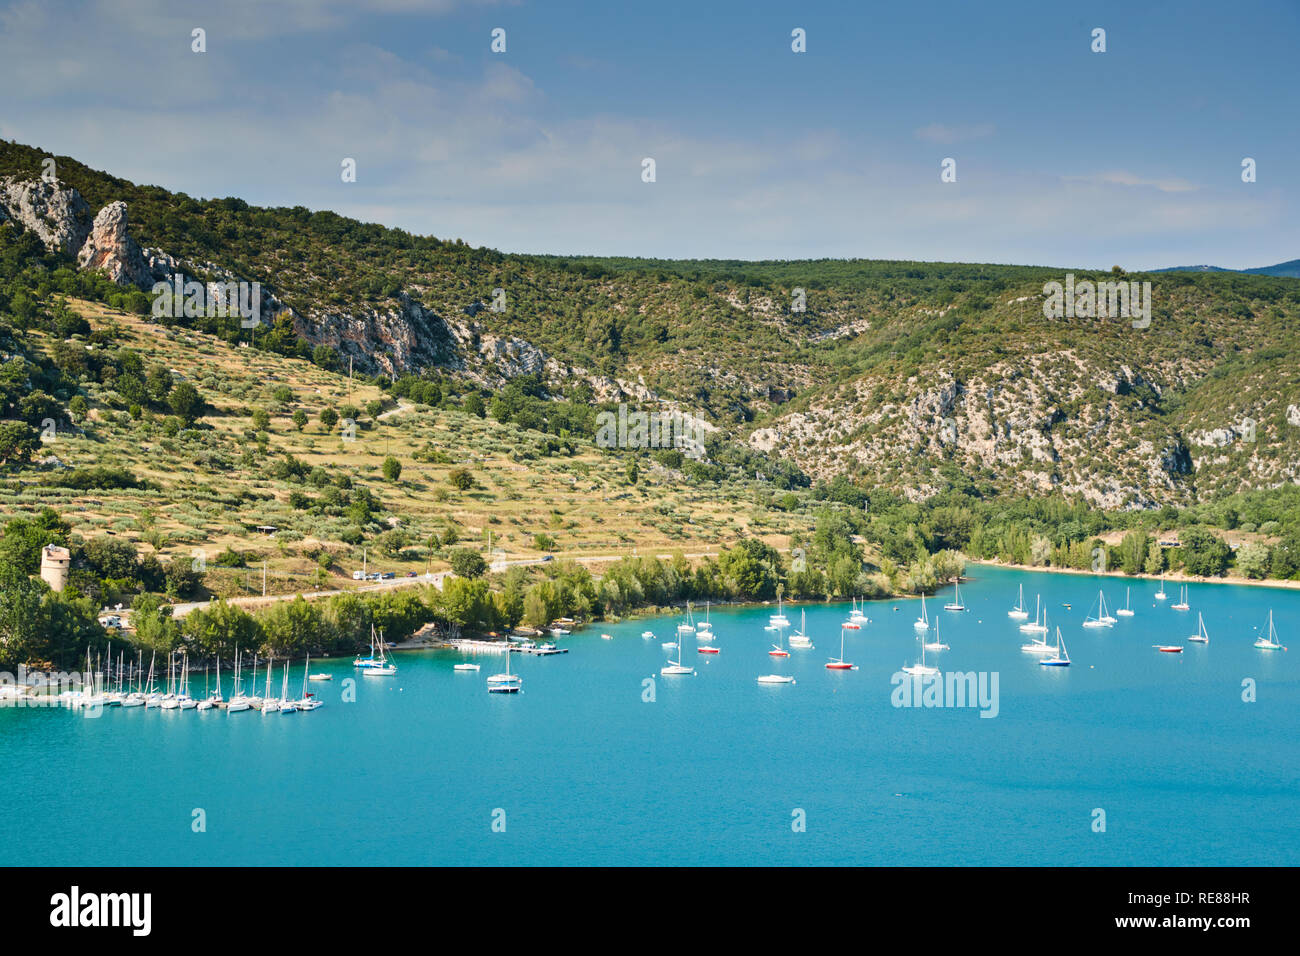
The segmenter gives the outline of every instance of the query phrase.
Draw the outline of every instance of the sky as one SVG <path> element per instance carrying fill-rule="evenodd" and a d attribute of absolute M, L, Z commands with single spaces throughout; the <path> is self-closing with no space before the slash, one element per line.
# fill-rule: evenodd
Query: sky
<path fill-rule="evenodd" d="M 330 209 L 362 220 L 514 252 L 734 259 L 871 258 L 1016 263 L 1134 270 L 1206 263 L 1244 269 L 1300 257 L 1300 122 L 1300 0 L 1142 2 L 729 2 L 570 2 L 453 0 L 0 0 L 0 136 L 74 158 L 127 179 L 203 197 L 237 196 L 258 205 Z M 940 181 L 944 159 L 955 160 L 956 182 Z M 1094 28 L 1105 29 L 1106 52 L 1092 52 Z M 794 29 L 806 31 L 806 53 L 792 51 Z M 356 160 L 356 182 L 343 182 L 343 160 Z M 1241 181 L 1246 157 L 1255 160 L 1256 182 Z M 194 29 L 205 30 L 206 52 L 192 51 Z M 490 49 L 495 29 L 505 30 L 505 52 Z M 646 158 L 655 160 L 655 181 L 642 181 Z"/>

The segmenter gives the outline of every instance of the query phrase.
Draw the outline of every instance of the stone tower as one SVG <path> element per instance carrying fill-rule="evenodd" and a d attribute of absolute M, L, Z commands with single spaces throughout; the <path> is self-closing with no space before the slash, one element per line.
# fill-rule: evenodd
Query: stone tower
<path fill-rule="evenodd" d="M 70 561 L 70 551 L 66 548 L 55 545 L 48 545 L 43 548 L 42 552 L 40 573 L 42 578 L 54 592 L 61 592 L 67 584 Z"/>

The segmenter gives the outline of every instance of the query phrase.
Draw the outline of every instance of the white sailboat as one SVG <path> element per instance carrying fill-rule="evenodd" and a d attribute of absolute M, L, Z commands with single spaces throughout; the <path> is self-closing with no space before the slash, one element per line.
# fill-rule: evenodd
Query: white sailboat
<path fill-rule="evenodd" d="M 1254 643 L 1255 647 L 1261 649 L 1275 650 L 1280 649 L 1285 651 L 1287 648 L 1280 644 L 1279 637 L 1273 622 L 1273 613 L 1270 609 L 1267 625 L 1266 633 L 1262 634 Z"/>
<path fill-rule="evenodd" d="M 248 711 L 251 707 L 251 702 L 248 697 L 243 694 L 240 676 L 240 655 L 236 648 L 235 669 L 232 687 L 232 695 L 227 704 L 226 710 L 228 714 L 236 712 Z"/>
<path fill-rule="evenodd" d="M 867 623 L 868 619 L 863 608 L 857 605 L 856 599 L 854 599 L 853 608 L 850 615 L 850 620 L 860 624 Z M 865 607 L 865 599 L 863 603 Z"/>
<path fill-rule="evenodd" d="M 770 624 L 778 626 L 778 628 L 788 626 L 790 623 L 783 612 L 783 607 L 782 598 L 778 597 L 778 610 L 777 614 L 769 616 Z"/>
<path fill-rule="evenodd" d="M 396 674 L 397 668 L 386 656 L 385 646 L 382 629 L 378 632 L 378 641 L 372 624 L 371 629 L 371 655 L 368 663 L 361 667 L 364 676 L 392 676 Z M 375 650 L 377 646 L 380 655 L 375 658 Z"/>
<path fill-rule="evenodd" d="M 1054 656 L 1039 661 L 1040 666 L 1055 666 L 1062 667 L 1071 665 L 1063 642 L 1059 626 L 1056 629 L 1056 646 Z"/>
<path fill-rule="evenodd" d="M 712 639 L 712 626 L 709 618 L 710 602 L 706 601 L 706 620 L 697 624 L 697 635 L 699 639 L 704 640 Z"/>
<path fill-rule="evenodd" d="M 511 673 L 510 668 L 511 651 L 507 645 L 506 652 L 506 670 L 502 673 L 492 675 L 487 678 L 487 690 L 491 693 L 518 693 L 521 687 L 521 677 Z"/>
<path fill-rule="evenodd" d="M 694 674 L 694 668 L 682 664 L 681 655 L 681 649 L 679 644 L 678 649 L 677 659 L 675 663 L 671 661 L 662 667 L 660 673 L 665 676 L 678 676 Z"/>
<path fill-rule="evenodd" d="M 1209 643 L 1208 633 L 1203 622 L 1203 615 L 1198 611 L 1198 633 L 1187 638 L 1187 641 L 1199 643 Z"/>
<path fill-rule="evenodd" d="M 271 697 L 271 682 L 273 674 L 273 654 L 268 660 L 266 684 L 261 710 L 262 714 L 264 715 L 279 712 L 283 700 Z"/>
<path fill-rule="evenodd" d="M 309 712 L 318 708 L 324 703 L 314 694 L 307 690 L 309 679 L 310 681 L 309 668 L 310 656 L 308 653 L 304 668 L 304 680 L 302 690 L 302 696 L 297 702 L 297 709 L 305 712 Z"/>
<path fill-rule="evenodd" d="M 1189 610 L 1190 606 L 1188 600 L 1187 585 L 1181 587 L 1179 602 L 1171 605 L 1171 609 L 1183 611 Z"/>
<path fill-rule="evenodd" d="M 1019 587 L 1019 594 L 1017 604 L 1010 610 L 1007 613 L 1009 617 L 1015 620 L 1026 620 L 1028 616 L 1027 612 L 1024 608 L 1023 583 Z"/>
<path fill-rule="evenodd" d="M 135 707 L 144 706 L 146 701 L 143 688 L 142 649 L 138 653 L 138 658 L 136 672 L 136 690 L 125 695 L 122 702 L 122 707 Z"/>
<path fill-rule="evenodd" d="M 921 643 L 921 654 L 920 659 L 915 665 L 902 667 L 903 672 L 915 677 L 931 676 L 939 673 L 938 668 L 928 666 L 925 661 L 925 643 L 918 635 L 918 642 Z"/>
<path fill-rule="evenodd" d="M 966 609 L 960 598 L 960 587 L 959 582 L 955 582 L 955 593 L 953 601 L 944 605 L 944 609 L 950 611 L 963 611 Z"/>
<path fill-rule="evenodd" d="M 296 713 L 298 709 L 298 702 L 289 698 L 288 691 L 289 667 L 288 661 L 286 661 L 283 668 L 283 674 L 279 713 L 283 714 Z"/>
<path fill-rule="evenodd" d="M 188 656 L 186 653 L 183 657 L 180 690 L 177 697 L 180 709 L 185 710 L 192 710 L 197 708 L 198 701 L 193 698 L 189 691 L 189 681 Z"/>
<path fill-rule="evenodd" d="M 1156 600 L 1162 601 L 1166 600 L 1168 596 L 1164 589 L 1164 582 L 1165 580 L 1163 575 L 1161 575 L 1161 584 L 1159 589 L 1154 596 Z"/>
<path fill-rule="evenodd" d="M 1041 604 L 1041 595 L 1036 595 L 1036 605 L 1035 618 L 1033 622 L 1020 625 L 1019 629 L 1022 633 L 1035 634 L 1047 634 L 1046 613 L 1045 609 Z"/>
<path fill-rule="evenodd" d="M 1090 628 L 1113 627 L 1115 619 L 1107 614 L 1104 599 L 1104 594 L 1099 590 L 1098 601 L 1093 605 L 1099 609 L 1097 615 L 1087 617 L 1083 623 L 1084 628 Z"/>
<path fill-rule="evenodd" d="M 914 623 L 914 627 L 919 630 L 927 630 L 929 627 L 928 615 L 926 610 L 925 597 L 923 592 L 922 597 L 921 615 Z"/>
<path fill-rule="evenodd" d="M 811 640 L 806 633 L 806 611 L 801 610 L 801 624 L 799 629 L 790 636 L 789 643 L 792 648 L 808 649 L 812 649 L 813 645 Z"/>
<path fill-rule="evenodd" d="M 1134 612 L 1131 608 L 1131 588 L 1126 588 L 1126 603 L 1125 607 L 1117 610 L 1116 614 L 1120 616 L 1129 617 L 1134 616 Z"/>
<path fill-rule="evenodd" d="M 681 635 L 694 633 L 696 629 L 691 614 L 691 606 L 688 600 L 686 604 L 685 618 L 677 627 L 677 632 L 679 636 Z"/>
<path fill-rule="evenodd" d="M 941 651 L 949 649 L 949 645 L 941 641 L 939 637 L 939 622 L 937 618 L 934 624 L 934 628 L 935 632 L 933 640 L 927 641 L 923 639 L 923 650 L 927 650 L 935 652 Z"/>
<path fill-rule="evenodd" d="M 1046 633 L 1046 614 L 1044 614 L 1044 628 L 1041 637 L 1036 637 L 1032 639 L 1030 643 L 1022 644 L 1022 651 L 1027 653 L 1044 655 L 1053 653 L 1053 647 L 1047 642 Z"/>
<path fill-rule="evenodd" d="M 789 676 L 773 674 L 758 676 L 757 682 L 763 684 L 795 684 L 795 678 Z"/>

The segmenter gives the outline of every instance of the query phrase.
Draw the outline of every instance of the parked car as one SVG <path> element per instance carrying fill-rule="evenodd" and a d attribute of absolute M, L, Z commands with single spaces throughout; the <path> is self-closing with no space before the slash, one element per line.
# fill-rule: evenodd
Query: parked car
<path fill-rule="evenodd" d="M 554 560 L 554 556 L 549 554 L 542 556 L 542 562 L 549 562 Z"/>
<path fill-rule="evenodd" d="M 395 578 L 395 573 L 390 571 L 391 572 L 383 572 L 380 579 L 391 579 Z"/>
<path fill-rule="evenodd" d="M 352 579 L 360 581 L 366 579 L 366 573 L 360 570 L 352 572 Z"/>

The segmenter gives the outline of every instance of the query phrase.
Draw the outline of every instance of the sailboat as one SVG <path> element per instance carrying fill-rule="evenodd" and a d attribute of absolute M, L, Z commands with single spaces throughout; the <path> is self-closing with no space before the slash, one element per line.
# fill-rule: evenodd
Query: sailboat
<path fill-rule="evenodd" d="M 677 627 L 677 631 L 678 635 L 694 633 L 696 629 L 691 614 L 691 606 L 688 600 L 686 604 L 685 618 Z"/>
<path fill-rule="evenodd" d="M 142 649 L 138 653 L 138 658 L 136 670 L 137 689 L 125 695 L 122 702 L 122 707 L 135 707 L 144 706 L 146 701 L 143 691 Z"/>
<path fill-rule="evenodd" d="M 1189 610 L 1190 606 L 1188 602 L 1187 586 L 1183 585 L 1180 592 L 1180 599 L 1178 603 L 1171 605 L 1171 609 L 1183 611 Z"/>
<path fill-rule="evenodd" d="M 950 611 L 963 611 L 967 608 L 961 603 L 960 594 L 960 587 L 959 582 L 955 582 L 955 593 L 953 601 L 944 605 L 944 609 Z"/>
<path fill-rule="evenodd" d="M 1273 613 L 1270 609 L 1266 633 L 1260 636 L 1254 643 L 1255 648 L 1273 650 L 1280 649 L 1285 651 L 1287 648 L 1280 644 L 1277 632 L 1273 623 Z"/>
<path fill-rule="evenodd" d="M 780 596 L 778 599 L 778 613 L 770 616 L 770 624 L 782 627 L 788 626 L 790 623 L 783 613 L 783 604 Z"/>
<path fill-rule="evenodd" d="M 1028 616 L 1027 612 L 1024 608 L 1023 583 L 1019 587 L 1019 595 L 1017 603 L 1012 609 L 1007 612 L 1008 616 L 1015 620 L 1026 620 Z"/>
<path fill-rule="evenodd" d="M 1156 600 L 1163 601 L 1167 599 L 1167 595 L 1164 589 L 1164 576 L 1161 574 L 1161 584 L 1160 589 L 1154 596 Z"/>
<path fill-rule="evenodd" d="M 1039 661 L 1040 666 L 1051 666 L 1064 667 L 1070 665 L 1070 661 L 1065 647 L 1062 638 L 1059 626 L 1056 629 L 1056 646 L 1054 656 Z"/>
<path fill-rule="evenodd" d="M 156 691 L 154 683 L 154 674 L 156 659 L 156 651 L 151 653 L 151 664 L 149 669 L 145 693 L 145 703 L 146 709 L 151 709 L 159 707 L 163 696 Z"/>
<path fill-rule="evenodd" d="M 773 674 L 758 676 L 757 682 L 763 684 L 795 684 L 795 678 L 791 676 Z"/>
<path fill-rule="evenodd" d="M 301 711 L 309 712 L 318 708 L 324 703 L 312 693 L 307 690 L 308 682 L 310 680 L 309 669 L 310 656 L 308 653 L 304 668 L 304 678 L 302 690 L 302 697 L 297 702 L 297 709 Z"/>
<path fill-rule="evenodd" d="M 162 698 L 159 705 L 160 709 L 167 710 L 179 709 L 180 703 L 176 690 L 176 684 L 174 662 L 174 653 L 169 653 L 168 660 L 168 675 L 167 692 Z"/>
<path fill-rule="evenodd" d="M 939 637 L 939 622 L 936 618 L 935 625 L 935 633 L 933 641 L 925 641 L 923 638 L 923 649 L 931 651 L 941 651 L 949 649 L 949 645 L 941 641 Z"/>
<path fill-rule="evenodd" d="M 181 710 L 189 710 L 196 709 L 198 702 L 190 695 L 189 686 L 188 653 L 183 656 L 181 683 L 177 699 Z"/>
<path fill-rule="evenodd" d="M 240 676 L 240 659 L 238 649 L 236 647 L 235 671 L 232 688 L 232 695 L 227 704 L 226 710 L 228 714 L 236 712 L 246 711 L 251 708 L 251 702 L 248 697 L 243 694 Z"/>
<path fill-rule="evenodd" d="M 282 700 L 271 697 L 271 682 L 273 674 L 273 654 L 268 662 L 265 693 L 263 698 L 261 712 L 265 715 L 272 713 L 278 712 L 282 704 Z"/>
<path fill-rule="evenodd" d="M 1046 615 L 1044 612 L 1044 623 L 1042 636 L 1033 638 L 1030 643 L 1022 645 L 1022 651 L 1027 653 L 1036 654 L 1048 654 L 1053 653 L 1053 649 L 1051 645 L 1047 643 L 1046 632 Z"/>
<path fill-rule="evenodd" d="M 395 664 L 391 663 L 386 656 L 382 628 L 379 632 L 377 641 L 374 626 L 371 624 L 371 654 L 368 663 L 361 667 L 364 676 L 394 676 L 397 671 Z M 375 649 L 377 645 L 379 652 L 379 656 L 375 658 Z"/>
<path fill-rule="evenodd" d="M 1022 633 L 1037 634 L 1046 634 L 1048 629 L 1046 623 L 1046 612 L 1041 603 L 1041 594 L 1036 597 L 1036 609 L 1034 622 L 1020 625 L 1019 629 Z M 1040 623 L 1040 616 L 1042 619 Z"/>
<path fill-rule="evenodd" d="M 806 633 L 806 611 L 801 610 L 801 624 L 799 629 L 792 634 L 789 640 L 789 645 L 793 648 L 808 649 L 812 649 L 813 645 L 811 640 Z"/>
<path fill-rule="evenodd" d="M 940 673 L 937 668 L 929 666 L 925 663 L 925 652 L 926 646 L 924 641 L 918 635 L 918 640 L 921 645 L 921 656 L 919 662 L 912 666 L 904 666 L 903 671 L 908 674 L 915 677 L 930 676 Z"/>
<path fill-rule="evenodd" d="M 868 619 L 863 608 L 866 604 L 864 599 L 863 607 L 859 607 L 855 598 L 853 608 L 850 615 L 850 620 L 862 624 L 867 623 Z"/>
<path fill-rule="evenodd" d="M 677 659 L 675 663 L 671 661 L 662 667 L 660 673 L 665 676 L 674 676 L 694 674 L 694 668 L 683 665 L 681 658 L 681 649 L 679 644 L 678 649 Z"/>
<path fill-rule="evenodd" d="M 491 693 L 518 693 L 521 687 L 521 677 L 510 672 L 510 666 L 511 650 L 507 645 L 506 650 L 506 670 L 502 673 L 492 675 L 487 678 L 487 690 Z"/>
<path fill-rule="evenodd" d="M 922 603 L 921 616 L 914 622 L 914 627 L 919 630 L 924 630 L 928 629 L 929 625 L 928 615 L 926 609 L 924 592 L 922 595 Z"/>
<path fill-rule="evenodd" d="M 297 712 L 298 708 L 297 702 L 289 698 L 288 691 L 289 665 L 287 660 L 283 668 L 283 672 L 282 689 L 279 708 L 279 712 L 284 714 Z"/>
<path fill-rule="evenodd" d="M 1198 611 L 1198 633 L 1187 638 L 1188 641 L 1192 642 L 1209 644 L 1209 640 L 1208 633 L 1203 622 L 1203 615 Z"/>
<path fill-rule="evenodd" d="M 769 656 L 785 658 L 783 657 L 789 657 L 789 652 L 783 648 L 783 631 L 778 626 L 778 643 L 774 644 L 769 652 Z"/>
<path fill-rule="evenodd" d="M 1082 624 L 1086 628 L 1113 627 L 1115 619 L 1107 614 L 1103 593 L 1099 591 L 1098 601 L 1094 606 L 1098 608 L 1098 613 L 1095 617 L 1090 615 Z"/>
<path fill-rule="evenodd" d="M 844 660 L 844 636 L 845 626 L 841 626 L 841 653 L 839 658 L 833 658 L 828 661 L 825 666 L 827 669 L 842 670 L 850 670 L 857 669 L 856 666 Z"/>
<path fill-rule="evenodd" d="M 712 626 L 709 618 L 710 602 L 706 602 L 706 620 L 697 624 L 697 635 L 700 640 L 707 640 L 712 639 Z"/>
<path fill-rule="evenodd" d="M 218 655 L 216 667 L 216 672 L 217 688 L 213 692 L 207 685 L 207 669 L 205 665 L 205 685 L 207 692 L 204 699 L 198 702 L 196 709 L 201 712 L 216 708 L 217 704 L 221 702 L 220 683 L 220 661 Z"/>
<path fill-rule="evenodd" d="M 1134 616 L 1134 612 L 1131 608 L 1131 588 L 1126 588 L 1126 603 L 1125 607 L 1117 610 L 1116 614 L 1120 616 L 1130 617 Z"/>

